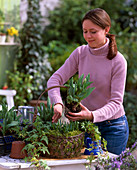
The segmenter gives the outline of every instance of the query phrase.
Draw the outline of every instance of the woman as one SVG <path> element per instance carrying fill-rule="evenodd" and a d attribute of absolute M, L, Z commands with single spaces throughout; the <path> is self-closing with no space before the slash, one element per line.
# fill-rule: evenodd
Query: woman
<path fill-rule="evenodd" d="M 93 121 L 99 128 L 102 137 L 107 140 L 107 147 L 108 151 L 115 154 L 119 154 L 125 150 L 128 139 L 129 131 L 128 124 L 123 106 L 123 99 L 125 87 L 126 78 L 127 64 L 125 59 L 121 53 L 117 51 L 117 47 L 114 35 L 108 34 L 111 26 L 111 21 L 109 15 L 102 9 L 98 8 L 89 11 L 85 15 L 82 21 L 83 36 L 87 43 L 87 45 L 83 45 L 75 49 L 69 57 L 61 67 L 52 75 L 47 84 L 48 87 L 59 85 L 63 85 L 67 81 L 78 71 L 79 77 L 84 73 L 85 78 L 88 73 L 90 73 L 90 80 L 94 82 L 90 85 L 96 88 L 88 97 L 81 102 L 82 111 L 78 113 L 68 113 L 71 114 L 67 116 L 69 120 L 75 121 L 85 119 Z M 60 88 L 56 88 L 49 91 L 49 96 L 52 103 L 55 103 L 54 108 L 55 113 L 53 117 L 53 122 L 57 122 L 62 115 L 63 103 L 60 94 Z"/>

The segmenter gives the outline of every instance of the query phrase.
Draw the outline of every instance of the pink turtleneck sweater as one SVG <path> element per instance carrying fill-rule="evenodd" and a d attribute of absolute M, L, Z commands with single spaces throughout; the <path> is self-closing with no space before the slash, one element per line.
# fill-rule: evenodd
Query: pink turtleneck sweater
<path fill-rule="evenodd" d="M 101 122 L 106 120 L 110 120 L 118 118 L 125 114 L 123 106 L 123 99 L 125 87 L 126 78 L 127 64 L 126 60 L 120 52 L 117 53 L 116 57 L 111 60 L 106 58 L 108 51 L 109 38 L 107 39 L 107 43 L 103 46 L 99 48 L 93 49 L 88 46 L 90 45 L 83 45 L 76 48 L 65 62 L 50 78 L 47 83 L 47 87 L 58 85 L 62 85 L 66 83 L 77 71 L 80 77 L 83 72 L 85 78 L 89 72 L 90 74 L 90 81 L 94 81 L 89 87 L 95 87 L 95 90 L 85 99 L 81 103 L 89 109 L 93 114 L 94 119 L 93 122 Z M 50 98 L 52 103 L 59 103 L 63 104 L 60 94 L 60 88 L 57 88 L 49 90 L 48 94 Z"/>

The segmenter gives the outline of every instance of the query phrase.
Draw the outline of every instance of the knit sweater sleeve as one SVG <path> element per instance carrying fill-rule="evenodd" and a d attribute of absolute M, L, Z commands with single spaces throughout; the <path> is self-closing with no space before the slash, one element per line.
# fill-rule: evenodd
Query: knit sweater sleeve
<path fill-rule="evenodd" d="M 58 85 L 62 85 L 66 83 L 70 78 L 71 77 L 78 71 L 78 49 L 75 49 L 71 54 L 69 57 L 61 67 L 51 76 L 47 83 L 47 86 L 48 88 L 54 86 Z M 59 103 L 63 104 L 60 92 L 60 88 L 56 88 L 52 89 L 48 91 L 48 95 L 51 101 L 51 103 L 55 103 L 53 104 Z"/>
<path fill-rule="evenodd" d="M 106 105 L 92 112 L 93 114 L 94 119 L 93 122 L 103 122 L 101 121 L 112 119 L 110 118 L 115 117 L 115 115 L 123 106 L 123 98 L 125 89 L 126 77 L 127 67 L 127 63 L 122 54 L 118 53 L 118 54 L 112 61 L 112 70 L 111 87 L 111 95 L 109 100 Z"/>

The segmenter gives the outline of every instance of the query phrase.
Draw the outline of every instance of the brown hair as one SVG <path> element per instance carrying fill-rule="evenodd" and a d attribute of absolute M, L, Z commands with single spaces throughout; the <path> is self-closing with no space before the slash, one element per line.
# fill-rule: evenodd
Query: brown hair
<path fill-rule="evenodd" d="M 108 26 L 111 27 L 111 20 L 109 16 L 105 10 L 98 8 L 91 10 L 86 13 L 82 20 L 82 22 L 83 24 L 84 20 L 88 20 L 87 19 L 91 21 L 95 24 L 99 26 L 103 29 L 104 29 Z M 109 51 L 107 55 L 107 58 L 110 60 L 114 58 L 116 56 L 117 52 L 117 46 L 115 38 L 115 35 L 107 33 L 109 34 L 106 35 L 107 39 L 108 37 L 110 41 L 109 42 Z"/>

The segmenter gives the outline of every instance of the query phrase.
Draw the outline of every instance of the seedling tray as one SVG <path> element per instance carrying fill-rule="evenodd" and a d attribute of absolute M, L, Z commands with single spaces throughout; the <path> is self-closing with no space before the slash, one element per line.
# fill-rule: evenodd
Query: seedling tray
<path fill-rule="evenodd" d="M 18 139 L 16 137 L 15 135 L 9 135 L 7 136 L 0 136 L 0 156 L 2 156 L 10 154 L 11 150 L 12 142 Z"/>

